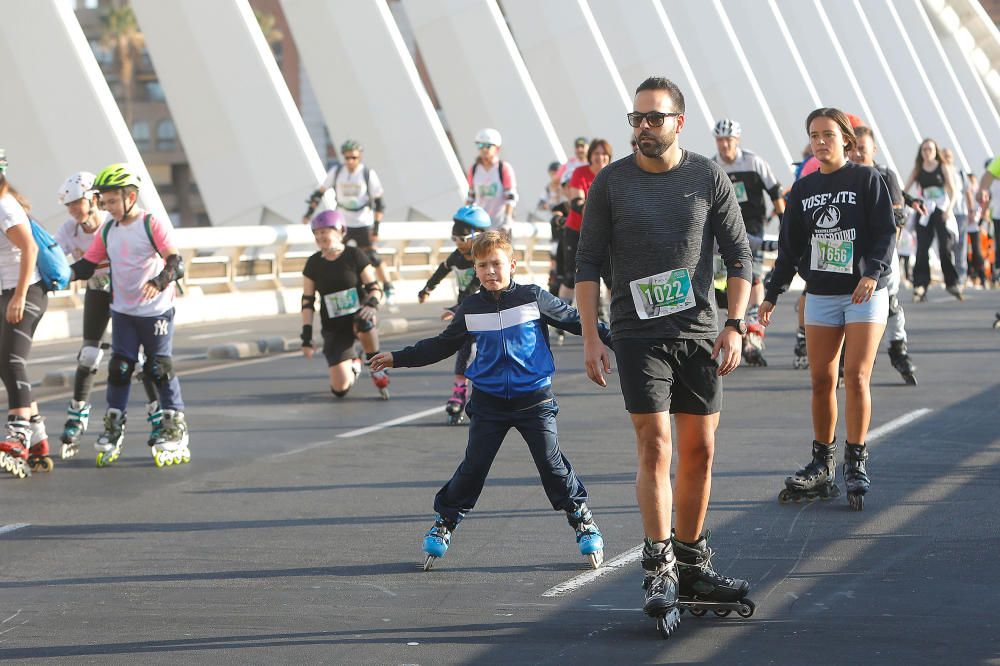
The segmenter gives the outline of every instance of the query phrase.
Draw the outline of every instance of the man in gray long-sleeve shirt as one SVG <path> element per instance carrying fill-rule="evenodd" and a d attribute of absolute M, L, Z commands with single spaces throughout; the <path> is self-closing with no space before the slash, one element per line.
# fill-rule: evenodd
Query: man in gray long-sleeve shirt
<path fill-rule="evenodd" d="M 751 286 L 751 254 L 740 210 L 729 178 L 718 165 L 704 157 L 681 149 L 677 140 L 684 126 L 684 102 L 682 92 L 669 80 L 653 77 L 639 85 L 629 119 L 639 146 L 636 154 L 614 162 L 599 173 L 589 192 L 577 256 L 576 297 L 583 327 L 587 376 L 603 387 L 610 358 L 596 335 L 597 303 L 601 265 L 610 253 L 613 270 L 611 330 L 624 399 L 635 430 L 638 450 L 637 496 L 646 538 L 642 558 L 646 590 L 645 613 L 666 620 L 669 632 L 678 616 L 678 596 L 732 604 L 744 598 L 750 584 L 718 575 L 707 562 L 710 555 L 702 530 L 710 492 L 714 437 L 721 405 L 721 377 L 737 367 L 741 357 L 744 314 Z M 728 270 L 729 319 L 720 334 L 717 329 L 713 285 L 713 250 L 716 242 Z M 671 536 L 672 489 L 669 476 L 671 447 L 670 413 L 675 417 L 679 458 L 677 472 L 677 514 L 675 536 Z"/>

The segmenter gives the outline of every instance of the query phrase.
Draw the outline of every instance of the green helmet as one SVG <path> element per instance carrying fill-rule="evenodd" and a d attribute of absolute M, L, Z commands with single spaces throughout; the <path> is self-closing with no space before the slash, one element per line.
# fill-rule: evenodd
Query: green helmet
<path fill-rule="evenodd" d="M 361 151 L 362 148 L 359 142 L 354 140 L 348 139 L 341 146 L 341 154 L 350 151 Z"/>
<path fill-rule="evenodd" d="M 124 163 L 117 163 L 108 166 L 99 172 L 94 180 L 93 189 L 100 191 L 112 190 L 132 186 L 139 188 L 141 184 L 141 180 L 138 175 L 133 172 L 128 164 Z"/>

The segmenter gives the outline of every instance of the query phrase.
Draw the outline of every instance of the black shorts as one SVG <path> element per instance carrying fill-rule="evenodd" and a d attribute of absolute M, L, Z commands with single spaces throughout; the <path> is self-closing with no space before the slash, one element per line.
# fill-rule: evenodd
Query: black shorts
<path fill-rule="evenodd" d="M 323 347 L 322 351 L 330 367 L 357 357 L 354 348 L 355 336 L 353 320 L 353 314 L 332 320 L 322 328 Z"/>
<path fill-rule="evenodd" d="M 380 256 L 373 246 L 371 235 L 373 227 L 369 226 L 364 227 L 347 227 L 344 239 L 344 244 L 353 244 L 364 252 L 368 256 L 371 263 L 376 268 L 381 265 L 382 261 Z"/>
<path fill-rule="evenodd" d="M 625 406 L 628 412 L 637 414 L 663 412 L 708 415 L 720 412 L 722 399 L 722 384 L 717 373 L 718 363 L 711 358 L 713 343 L 707 340 L 673 339 L 626 339 L 613 342 Z"/>

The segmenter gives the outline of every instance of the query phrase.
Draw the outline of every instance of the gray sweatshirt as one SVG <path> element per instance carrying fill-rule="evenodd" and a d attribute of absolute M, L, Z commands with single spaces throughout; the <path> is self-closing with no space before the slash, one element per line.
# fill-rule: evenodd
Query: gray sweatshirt
<path fill-rule="evenodd" d="M 680 163 L 668 173 L 651 173 L 640 170 L 632 154 L 609 165 L 598 174 L 588 195 L 577 256 L 577 281 L 599 281 L 601 263 L 610 255 L 613 269 L 611 317 L 612 339 L 712 339 L 717 335 L 716 312 L 713 285 L 713 253 L 716 242 L 730 278 L 737 277 L 750 281 L 752 258 L 741 213 L 730 179 L 716 163 L 701 155 L 684 150 Z"/>

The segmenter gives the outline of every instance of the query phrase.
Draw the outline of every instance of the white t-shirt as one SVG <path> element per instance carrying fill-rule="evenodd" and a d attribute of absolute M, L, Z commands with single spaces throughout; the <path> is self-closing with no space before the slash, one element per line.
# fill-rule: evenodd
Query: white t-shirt
<path fill-rule="evenodd" d="M 144 224 L 145 213 L 141 211 L 140 217 L 126 226 L 112 222 L 107 234 L 107 247 L 100 232 L 95 236 L 95 241 L 84 254 L 85 259 L 98 265 L 110 260 L 113 292 L 111 309 L 118 313 L 143 317 L 159 316 L 172 308 L 175 295 L 175 283 L 171 282 L 166 289 L 149 300 L 142 299 L 141 290 L 144 284 L 155 277 L 163 270 L 165 263 L 159 252 L 174 246 L 173 237 L 173 228 L 170 222 L 153 217 L 150 222 L 151 231 L 157 245 L 151 243 Z"/>
<path fill-rule="evenodd" d="M 70 263 L 82 258 L 104 225 L 110 218 L 110 214 L 102 210 L 98 215 L 99 223 L 95 231 L 88 233 L 72 218 L 64 222 L 57 231 L 54 237 L 62 250 L 71 258 Z M 89 289 L 107 290 L 110 286 L 109 262 L 99 264 L 94 274 L 87 282 Z"/>
<path fill-rule="evenodd" d="M 0 242 L 0 290 L 16 289 L 20 271 L 21 250 L 11 242 L 7 236 L 7 231 L 14 226 L 21 224 L 30 225 L 29 218 L 24 210 L 12 195 L 8 193 L 0 198 Z M 40 277 L 35 269 L 31 278 L 31 285 L 39 281 Z"/>
<path fill-rule="evenodd" d="M 510 163 L 503 161 L 503 171 L 501 179 L 500 166 L 501 160 L 497 160 L 489 169 L 477 161 L 468 171 L 467 177 L 470 188 L 466 203 L 470 204 L 474 203 L 482 207 L 491 217 L 493 230 L 500 227 L 505 223 L 504 211 L 507 204 L 516 205 L 518 198 L 515 171 Z"/>
<path fill-rule="evenodd" d="M 337 203 L 337 208 L 343 216 L 347 227 L 358 228 L 371 226 L 375 221 L 372 200 L 384 196 L 384 189 L 374 169 L 369 169 L 368 182 L 366 186 L 364 175 L 365 165 L 361 164 L 352 174 L 346 166 L 340 165 L 333 167 L 320 187 L 324 189 L 333 189 Z"/>
<path fill-rule="evenodd" d="M 571 178 L 575 170 L 579 167 L 589 165 L 589 162 L 585 160 L 579 160 L 574 156 L 568 160 L 564 166 L 561 178 L 561 185 L 566 186 Z"/>

